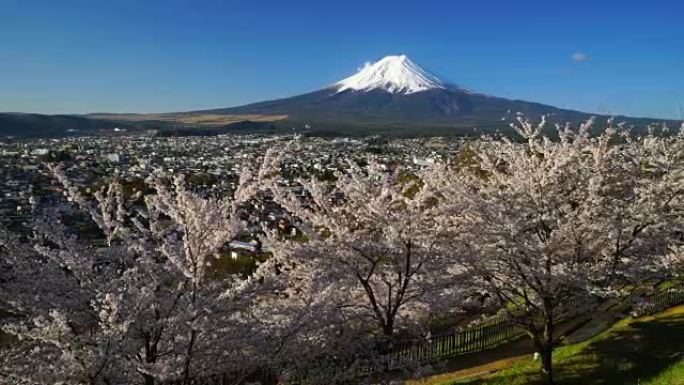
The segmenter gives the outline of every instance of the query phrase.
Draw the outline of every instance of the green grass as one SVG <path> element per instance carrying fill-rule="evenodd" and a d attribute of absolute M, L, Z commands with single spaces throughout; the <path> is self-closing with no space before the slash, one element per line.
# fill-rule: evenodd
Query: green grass
<path fill-rule="evenodd" d="M 678 363 L 671 366 L 666 370 L 662 372 L 656 377 L 652 379 L 647 382 L 643 382 L 642 385 L 669 385 L 680 384 L 684 383 L 684 359 L 680 359 Z"/>
<path fill-rule="evenodd" d="M 612 326 L 609 330 L 583 342 L 557 348 L 554 354 L 555 378 L 558 385 L 585 385 L 592 384 L 615 385 L 684 385 L 684 306 L 680 306 L 651 317 L 644 317 L 637 319 L 625 319 Z M 423 381 L 422 384 L 437 385 L 453 385 L 457 384 L 478 385 L 515 385 L 540 384 L 539 363 L 534 361 L 530 357 L 516 362 L 509 367 L 496 373 L 472 379 L 441 381 Z"/>

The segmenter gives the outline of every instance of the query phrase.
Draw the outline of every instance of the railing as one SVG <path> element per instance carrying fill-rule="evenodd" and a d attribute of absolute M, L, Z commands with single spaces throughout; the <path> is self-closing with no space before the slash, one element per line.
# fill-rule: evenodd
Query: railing
<path fill-rule="evenodd" d="M 461 330 L 457 330 L 447 334 L 443 334 L 423 341 L 403 344 L 396 347 L 391 353 L 389 366 L 393 368 L 401 366 L 404 362 L 421 362 L 463 354 L 479 351 L 519 338 L 524 334 L 523 328 L 519 325 L 502 316 L 495 316 L 480 324 Z"/>
<path fill-rule="evenodd" d="M 647 298 L 637 310 L 635 315 L 650 315 L 673 306 L 684 303 L 684 289 L 678 288 L 670 288 L 663 290 L 659 290 L 647 296 Z"/>

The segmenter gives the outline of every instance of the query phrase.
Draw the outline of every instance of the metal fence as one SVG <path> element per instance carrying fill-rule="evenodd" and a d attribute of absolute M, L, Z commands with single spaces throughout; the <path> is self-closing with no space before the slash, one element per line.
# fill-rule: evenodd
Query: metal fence
<path fill-rule="evenodd" d="M 684 303 L 684 289 L 678 288 L 671 288 L 669 289 L 656 291 L 648 296 L 644 308 L 640 314 L 652 314 L 676 305 Z"/>
<path fill-rule="evenodd" d="M 390 356 L 390 367 L 395 367 L 407 362 L 421 362 L 484 350 L 521 337 L 524 333 L 523 327 L 502 316 L 496 316 L 477 325 L 420 341 L 401 344 L 394 349 Z"/>

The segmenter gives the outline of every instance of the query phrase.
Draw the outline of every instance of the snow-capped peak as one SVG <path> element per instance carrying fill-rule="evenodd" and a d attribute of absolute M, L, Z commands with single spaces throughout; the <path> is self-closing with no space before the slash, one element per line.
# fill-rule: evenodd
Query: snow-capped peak
<path fill-rule="evenodd" d="M 410 94 L 438 88 L 444 88 L 444 83 L 437 78 L 429 74 L 404 55 L 388 56 L 372 64 L 368 63 L 361 69 L 357 73 L 334 84 L 338 92 L 349 90 L 360 91 L 368 91 L 378 89 L 382 89 L 391 93 L 395 93 Z"/>

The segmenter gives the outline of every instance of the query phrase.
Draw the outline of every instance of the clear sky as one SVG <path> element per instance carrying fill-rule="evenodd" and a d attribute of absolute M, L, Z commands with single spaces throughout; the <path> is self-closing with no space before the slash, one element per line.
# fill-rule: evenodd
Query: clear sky
<path fill-rule="evenodd" d="M 554 0 L 536 1 L 324 0 L 0 0 L 0 110 L 53 113 L 177 111 L 232 106 L 313 91 L 354 73 L 365 61 L 374 61 L 386 55 L 403 53 L 438 77 L 485 93 L 593 112 L 680 119 L 680 107 L 684 110 L 684 0 Z"/>

